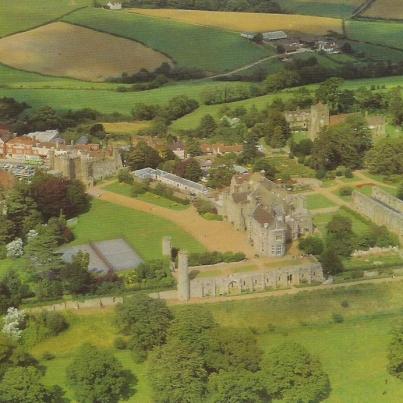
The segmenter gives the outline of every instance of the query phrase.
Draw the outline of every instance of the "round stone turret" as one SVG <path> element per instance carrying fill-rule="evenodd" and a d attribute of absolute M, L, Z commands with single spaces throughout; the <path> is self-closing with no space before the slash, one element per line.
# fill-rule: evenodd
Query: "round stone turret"
<path fill-rule="evenodd" d="M 190 281 L 188 267 L 188 253 L 185 251 L 180 251 L 178 254 L 178 276 L 177 280 L 178 284 L 177 289 L 178 295 L 178 299 L 185 302 L 190 299 Z"/>
<path fill-rule="evenodd" d="M 162 254 L 164 257 L 168 257 L 171 258 L 172 254 L 172 238 L 169 236 L 165 236 L 162 240 Z"/>

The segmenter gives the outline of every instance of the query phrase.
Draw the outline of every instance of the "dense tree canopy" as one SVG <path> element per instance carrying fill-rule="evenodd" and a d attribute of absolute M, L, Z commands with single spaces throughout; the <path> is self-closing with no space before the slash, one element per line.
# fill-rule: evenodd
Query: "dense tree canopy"
<path fill-rule="evenodd" d="M 268 392 L 273 398 L 282 399 L 288 402 L 298 402 L 305 403 L 318 402 L 324 400 L 328 395 L 330 391 L 330 385 L 328 376 L 323 370 L 319 360 L 311 356 L 309 352 L 299 344 L 293 343 L 284 343 L 270 351 L 263 364 L 263 380 Z"/>
<path fill-rule="evenodd" d="M 131 394 L 130 387 L 133 382 L 133 376 L 124 371 L 121 363 L 108 351 L 99 349 L 89 344 L 83 344 L 75 354 L 73 360 L 67 368 L 67 379 L 73 391 L 78 402 L 83 403 L 101 402 L 106 403 L 116 403 L 121 399 Z"/>
<path fill-rule="evenodd" d="M 208 386 L 211 402 L 218 403 L 262 403 L 270 401 L 268 396 L 260 374 L 251 372 L 243 369 L 237 370 L 227 371 L 222 371 L 210 375 Z"/>
<path fill-rule="evenodd" d="M 8 369 L 0 383 L 0 401 L 4 403 L 36 403 L 40 402 L 57 403 L 58 400 L 56 395 L 55 390 L 51 390 L 41 383 L 42 374 L 37 368 L 31 366 L 27 367 L 14 367 Z"/>
<path fill-rule="evenodd" d="M 366 154 L 366 164 L 371 173 L 377 174 L 388 175 L 396 174 L 401 176 L 403 173 L 403 137 L 401 136 L 396 138 L 385 138 L 376 143 L 372 149 Z"/>
<path fill-rule="evenodd" d="M 323 129 L 318 138 L 315 139 L 312 151 L 312 166 L 317 169 L 323 168 L 331 170 L 336 168 L 341 165 L 349 168 L 356 169 L 362 167 L 365 154 L 371 147 L 371 137 L 370 132 L 363 117 L 359 116 L 350 116 L 345 123 Z"/>
<path fill-rule="evenodd" d="M 167 336 L 167 332 L 173 316 L 163 300 L 151 298 L 144 294 L 138 294 L 135 296 L 127 299 L 121 304 L 116 307 L 116 323 L 118 328 L 121 333 L 130 337 L 129 344 L 139 358 L 144 357 L 148 351 L 157 346 L 164 344 Z"/>

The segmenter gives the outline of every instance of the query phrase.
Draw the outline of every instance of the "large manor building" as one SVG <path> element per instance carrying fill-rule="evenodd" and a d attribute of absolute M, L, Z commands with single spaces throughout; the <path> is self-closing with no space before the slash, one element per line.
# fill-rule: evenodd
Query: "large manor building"
<path fill-rule="evenodd" d="M 246 232 L 250 243 L 254 246 L 257 256 L 282 256 L 286 255 L 287 242 L 298 239 L 301 235 L 313 232 L 313 224 L 311 215 L 305 206 L 305 198 L 300 195 L 293 195 L 266 178 L 261 173 L 234 175 L 229 189 L 222 194 L 220 212 L 237 230 Z"/>

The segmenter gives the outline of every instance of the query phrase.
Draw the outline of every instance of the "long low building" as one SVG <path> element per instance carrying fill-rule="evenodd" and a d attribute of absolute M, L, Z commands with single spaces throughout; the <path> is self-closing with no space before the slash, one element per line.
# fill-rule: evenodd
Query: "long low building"
<path fill-rule="evenodd" d="M 133 172 L 134 176 L 142 180 L 148 180 L 157 181 L 177 190 L 187 193 L 198 195 L 204 195 L 208 193 L 208 189 L 204 186 L 198 183 L 183 178 L 178 176 L 171 173 L 166 172 L 162 170 L 150 168 L 144 168 Z"/>

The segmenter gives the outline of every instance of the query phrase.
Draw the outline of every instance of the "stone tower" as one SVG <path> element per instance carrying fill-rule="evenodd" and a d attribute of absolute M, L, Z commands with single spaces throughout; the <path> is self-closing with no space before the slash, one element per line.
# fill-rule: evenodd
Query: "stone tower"
<path fill-rule="evenodd" d="M 329 109 L 327 105 L 320 102 L 317 104 L 311 106 L 311 117 L 309 127 L 309 136 L 311 140 L 314 140 L 318 135 L 321 129 L 329 125 L 330 119 L 330 113 Z"/>
<path fill-rule="evenodd" d="M 180 251 L 178 254 L 178 275 L 177 280 L 178 284 L 177 289 L 178 295 L 178 299 L 185 302 L 189 301 L 190 297 L 190 281 L 188 269 L 188 253 L 185 251 Z"/>
<path fill-rule="evenodd" d="M 168 257 L 171 258 L 172 254 L 172 238 L 169 236 L 165 236 L 162 240 L 162 254 L 164 257 Z"/>

